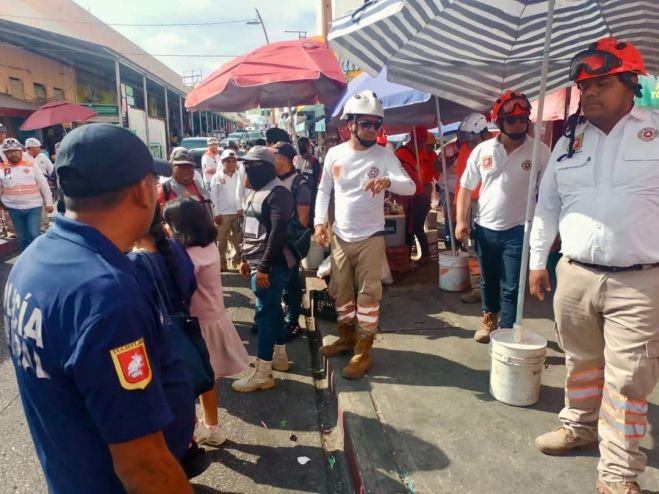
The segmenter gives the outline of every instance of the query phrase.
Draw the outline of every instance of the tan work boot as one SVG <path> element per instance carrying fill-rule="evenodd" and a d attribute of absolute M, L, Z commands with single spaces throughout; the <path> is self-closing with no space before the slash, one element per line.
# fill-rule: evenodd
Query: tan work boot
<path fill-rule="evenodd" d="M 480 343 L 489 343 L 490 339 L 490 333 L 498 328 L 498 320 L 499 314 L 491 312 L 483 312 L 483 320 L 481 321 L 481 325 L 474 335 L 475 340 Z"/>
<path fill-rule="evenodd" d="M 352 351 L 356 341 L 356 330 L 353 323 L 339 323 L 337 327 L 339 338 L 334 342 L 332 344 L 326 345 L 320 348 L 320 353 L 325 357 L 332 357 Z"/>
<path fill-rule="evenodd" d="M 545 454 L 557 456 L 564 455 L 573 449 L 588 446 L 595 446 L 597 443 L 597 439 L 592 437 L 579 437 L 570 429 L 564 426 L 560 426 L 551 432 L 542 435 L 536 438 L 535 444 L 538 449 Z"/>
<path fill-rule="evenodd" d="M 596 485 L 599 494 L 641 494 L 642 492 L 638 483 L 633 481 L 608 482 L 598 478 Z"/>
<path fill-rule="evenodd" d="M 250 392 L 262 389 L 269 389 L 275 386 L 275 381 L 272 372 L 272 362 L 257 359 L 255 369 L 251 374 L 244 378 L 237 380 L 232 383 L 232 390 L 239 392 Z"/>
<path fill-rule="evenodd" d="M 343 377 L 350 379 L 357 379 L 363 377 L 366 372 L 370 367 L 372 363 L 372 358 L 371 351 L 374 339 L 374 335 L 361 333 L 358 337 L 354 349 L 354 354 L 347 365 L 343 368 L 342 373 Z"/>
<path fill-rule="evenodd" d="M 272 364 L 272 369 L 277 371 L 284 372 L 288 371 L 290 366 L 286 350 L 286 345 L 275 345 L 274 348 Z"/>

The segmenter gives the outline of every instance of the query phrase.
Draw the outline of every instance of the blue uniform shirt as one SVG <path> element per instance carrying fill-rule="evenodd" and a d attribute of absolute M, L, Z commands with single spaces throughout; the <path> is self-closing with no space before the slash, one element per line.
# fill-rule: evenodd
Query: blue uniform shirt
<path fill-rule="evenodd" d="M 108 444 L 124 442 L 162 430 L 173 455 L 181 457 L 191 439 L 195 420 L 194 396 L 181 360 L 175 357 L 161 323 L 162 319 L 155 304 L 138 284 L 130 260 L 96 229 L 58 215 L 53 227 L 34 242 L 21 256 L 9 276 L 4 296 L 5 324 L 9 332 L 9 346 L 28 423 L 51 494 L 88 493 L 100 494 L 125 492 L 113 469 Z"/>

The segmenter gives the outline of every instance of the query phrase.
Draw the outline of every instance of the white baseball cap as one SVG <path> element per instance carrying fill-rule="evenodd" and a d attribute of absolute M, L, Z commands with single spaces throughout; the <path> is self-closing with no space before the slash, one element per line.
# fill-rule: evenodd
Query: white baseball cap
<path fill-rule="evenodd" d="M 222 161 L 230 157 L 237 158 L 237 156 L 234 150 L 230 149 L 225 149 L 222 153 L 220 157 L 221 162 Z"/>
<path fill-rule="evenodd" d="M 25 142 L 25 146 L 26 148 L 35 147 L 42 147 L 42 145 L 40 141 L 38 139 L 34 138 L 27 138 Z"/>

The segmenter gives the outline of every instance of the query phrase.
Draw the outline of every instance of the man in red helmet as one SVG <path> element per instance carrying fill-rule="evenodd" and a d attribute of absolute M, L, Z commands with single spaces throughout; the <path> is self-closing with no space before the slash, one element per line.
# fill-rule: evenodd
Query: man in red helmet
<path fill-rule="evenodd" d="M 638 444 L 646 431 L 648 398 L 659 378 L 659 233 L 659 113 L 634 108 L 634 96 L 640 96 L 639 74 L 646 73 L 641 55 L 632 44 L 605 37 L 573 58 L 569 75 L 581 92 L 580 108 L 588 122 L 578 125 L 579 111 L 568 119 L 566 136 L 557 143 L 542 181 L 531 236 L 529 289 L 540 300 L 550 288 L 546 264 L 551 245 L 560 231 L 563 256 L 557 268 L 558 284 L 554 298 L 554 309 L 559 340 L 566 354 L 565 408 L 558 414 L 563 426 L 536 439 L 536 446 L 545 454 L 565 454 L 571 449 L 596 443 L 599 435 L 600 460 L 597 487 L 600 493 L 641 493 L 636 477 L 645 469 L 646 459 Z"/>
<path fill-rule="evenodd" d="M 469 156 L 466 168 L 461 178 L 457 201 L 456 239 L 466 243 L 469 233 L 468 215 L 473 191 L 481 185 L 478 201 L 478 213 L 474 221 L 474 235 L 481 272 L 481 291 L 483 318 L 481 325 L 473 338 L 480 343 L 489 343 L 491 331 L 499 328 L 512 328 L 515 322 L 524 230 L 525 216 L 534 139 L 528 135 L 531 105 L 525 94 L 507 91 L 493 104 L 492 117 L 501 131 L 499 136 L 485 141 L 475 147 Z M 541 143 L 536 172 L 541 175 L 549 158 L 550 152 L 547 146 Z"/>

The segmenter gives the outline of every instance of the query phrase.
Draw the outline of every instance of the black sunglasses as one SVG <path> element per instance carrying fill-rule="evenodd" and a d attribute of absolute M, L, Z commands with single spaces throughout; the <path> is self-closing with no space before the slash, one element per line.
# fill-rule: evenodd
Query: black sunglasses
<path fill-rule="evenodd" d="M 529 120 L 529 116 L 525 115 L 523 116 L 514 116 L 504 117 L 504 120 L 506 124 L 512 125 L 516 123 L 516 122 L 525 123 L 529 123 L 530 119 Z"/>
<path fill-rule="evenodd" d="M 357 120 L 356 122 L 361 129 L 366 130 L 370 129 L 379 130 L 382 125 L 382 120 L 374 120 L 376 121 L 368 120 Z"/>

